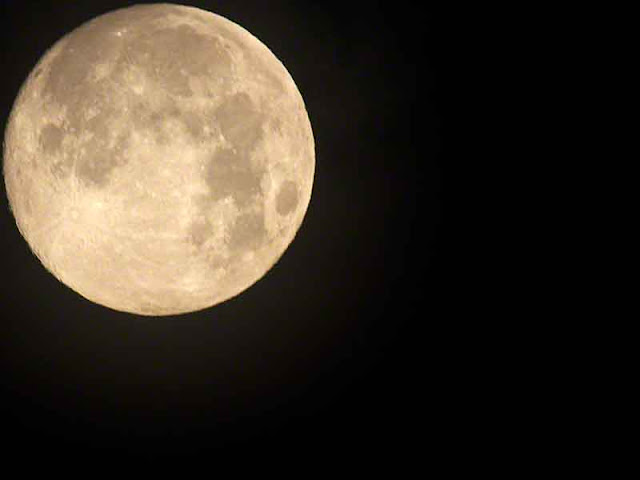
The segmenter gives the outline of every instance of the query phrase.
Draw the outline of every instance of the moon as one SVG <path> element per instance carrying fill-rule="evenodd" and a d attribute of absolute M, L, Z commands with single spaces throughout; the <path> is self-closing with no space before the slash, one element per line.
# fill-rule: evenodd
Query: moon
<path fill-rule="evenodd" d="M 313 132 L 302 96 L 285 67 L 265 45 L 245 29 L 221 16 L 192 7 L 164 4 L 132 6 L 100 15 L 64 36 L 45 53 L 24 82 L 13 107 L 5 132 L 3 172 L 9 203 L 20 232 L 45 268 L 64 284 L 90 301 L 114 310 L 149 316 L 176 315 L 205 309 L 236 296 L 256 283 L 281 258 L 300 228 L 311 198 L 315 164 Z"/>

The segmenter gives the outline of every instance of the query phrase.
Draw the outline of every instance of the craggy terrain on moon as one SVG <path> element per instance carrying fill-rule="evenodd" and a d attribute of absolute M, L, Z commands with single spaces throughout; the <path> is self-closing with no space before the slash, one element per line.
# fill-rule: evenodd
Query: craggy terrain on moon
<path fill-rule="evenodd" d="M 203 309 L 236 295 L 260 279 L 285 251 L 302 223 L 311 195 L 315 161 L 311 128 L 301 96 L 285 68 L 265 46 L 243 29 L 219 16 L 190 7 L 157 5 L 133 7 L 108 13 L 76 29 L 53 46 L 36 66 L 18 94 L 6 133 L 4 173 L 9 199 L 20 230 L 39 259 L 58 279 L 88 299 L 114 309 L 148 315 L 174 314 Z"/>

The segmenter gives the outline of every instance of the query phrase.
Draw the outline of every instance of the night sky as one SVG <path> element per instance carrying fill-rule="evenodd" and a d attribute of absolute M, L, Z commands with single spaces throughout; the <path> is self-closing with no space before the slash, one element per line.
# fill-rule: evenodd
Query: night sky
<path fill-rule="evenodd" d="M 262 453 L 275 458 L 318 454 L 327 458 L 361 458 L 424 448 L 412 436 L 424 434 L 424 419 L 434 370 L 432 326 L 443 321 L 446 276 L 443 153 L 443 70 L 436 15 L 420 8 L 420 2 L 254 1 L 220 1 L 182 2 L 218 13 L 243 26 L 267 45 L 289 70 L 305 100 L 316 142 L 316 174 L 311 203 L 300 231 L 282 258 L 260 281 L 239 296 L 207 310 L 174 317 L 146 317 L 116 312 L 87 301 L 54 278 L 37 260 L 15 226 L 4 188 L 0 200 L 0 237 L 2 244 L 2 287 L 0 295 L 0 407 L 3 438 L 12 444 L 3 450 L 16 458 L 55 458 L 72 453 L 84 459 L 100 459 L 105 453 L 140 458 L 201 456 Z M 113 1 L 0 1 L 2 86 L 0 103 L 3 130 L 20 85 L 47 48 L 72 29 L 102 13 L 137 2 Z"/>

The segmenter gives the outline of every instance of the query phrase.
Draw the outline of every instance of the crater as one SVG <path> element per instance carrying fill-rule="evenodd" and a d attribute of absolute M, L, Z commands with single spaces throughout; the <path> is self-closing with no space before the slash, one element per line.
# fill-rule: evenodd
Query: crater
<path fill-rule="evenodd" d="M 35 69 L 32 75 L 32 77 L 34 80 L 40 77 L 43 71 L 43 67 L 39 67 Z"/>
<path fill-rule="evenodd" d="M 296 183 L 290 180 L 286 180 L 281 186 L 276 198 L 276 210 L 279 215 L 287 215 L 294 211 L 298 203 L 299 199 L 298 188 Z"/>
<path fill-rule="evenodd" d="M 73 165 L 73 159 L 66 155 L 59 155 L 54 157 L 53 157 L 49 167 L 52 174 L 56 179 L 62 180 L 66 178 L 70 175 Z"/>
<path fill-rule="evenodd" d="M 250 202 L 254 196 L 260 193 L 261 178 L 263 171 L 253 167 L 247 155 L 228 148 L 224 148 L 217 151 L 210 160 L 206 168 L 205 177 L 205 182 L 209 189 L 209 195 L 212 200 L 219 200 L 231 195 L 239 206 L 243 206 Z"/>

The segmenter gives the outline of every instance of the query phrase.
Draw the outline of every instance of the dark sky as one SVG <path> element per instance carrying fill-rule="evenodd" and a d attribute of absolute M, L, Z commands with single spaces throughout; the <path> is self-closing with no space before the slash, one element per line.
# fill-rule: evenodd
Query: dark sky
<path fill-rule="evenodd" d="M 221 1 L 182 2 L 213 11 L 240 24 L 264 42 L 288 68 L 305 100 L 316 140 L 316 175 L 311 203 L 301 230 L 283 257 L 263 279 L 238 297 L 205 311 L 177 317 L 150 318 L 120 313 L 92 304 L 60 283 L 40 265 L 17 230 L 3 189 L 0 210 L 3 279 L 0 297 L 0 406 L 3 438 L 11 440 L 14 457 L 56 458 L 63 454 L 98 459 L 107 452 L 120 456 L 182 458 L 235 453 L 298 456 L 314 452 L 333 458 L 390 454 L 425 449 L 413 435 L 424 433 L 431 377 L 438 368 L 430 354 L 436 340 L 430 333 L 443 318 L 445 292 L 445 222 L 442 125 L 444 116 L 442 57 L 436 14 L 414 2 L 278 1 Z M 3 129 L 21 83 L 46 49 L 67 32 L 99 14 L 134 3 L 122 1 L 0 1 L 2 86 L 0 104 Z"/>

